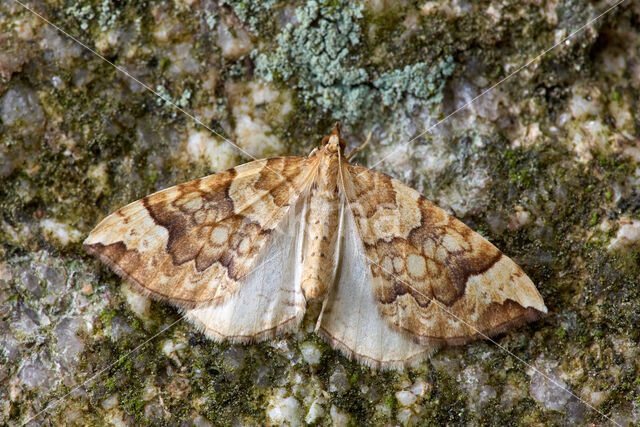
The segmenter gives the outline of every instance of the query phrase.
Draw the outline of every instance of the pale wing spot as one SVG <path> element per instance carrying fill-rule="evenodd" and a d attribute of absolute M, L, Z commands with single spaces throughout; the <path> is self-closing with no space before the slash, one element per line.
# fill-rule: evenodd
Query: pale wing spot
<path fill-rule="evenodd" d="M 378 239 L 389 240 L 394 237 L 396 230 L 397 222 L 395 221 L 393 216 L 385 213 L 378 213 L 372 218 L 373 226 L 373 231 Z"/>
<path fill-rule="evenodd" d="M 242 254 L 246 253 L 250 248 L 250 239 L 246 238 L 242 240 L 238 246 L 238 252 Z"/>
<path fill-rule="evenodd" d="M 270 212 L 278 209 L 278 207 L 273 201 L 270 197 L 262 197 L 252 203 L 252 212 L 246 212 L 245 215 L 248 220 L 254 222 L 261 222 L 265 219 L 264 216 L 264 212 Z"/>
<path fill-rule="evenodd" d="M 421 278 L 425 276 L 426 272 L 426 264 L 424 258 L 421 256 L 412 254 L 407 257 L 407 269 L 410 275 L 416 278 Z"/>
<path fill-rule="evenodd" d="M 460 247 L 466 251 L 470 250 L 472 248 L 471 247 L 468 241 L 459 233 L 451 229 L 448 233 L 457 243 Z"/>
<path fill-rule="evenodd" d="M 202 224 L 206 221 L 207 217 L 208 216 L 206 212 L 202 210 L 197 210 L 193 215 L 194 221 L 198 224 Z"/>
<path fill-rule="evenodd" d="M 442 244 L 446 250 L 450 252 L 454 252 L 458 250 L 460 250 L 461 245 L 459 241 L 453 236 L 449 234 L 445 234 L 443 238 L 442 239 Z"/>
<path fill-rule="evenodd" d="M 435 256 L 436 247 L 433 240 L 431 239 L 426 239 L 423 244 L 423 251 L 424 255 L 430 258 L 434 258 Z"/>
<path fill-rule="evenodd" d="M 393 264 L 391 258 L 387 256 L 387 257 L 384 258 L 381 264 L 382 267 L 385 273 L 386 271 L 387 273 L 393 271 Z"/>
<path fill-rule="evenodd" d="M 404 260 L 400 257 L 394 257 L 393 261 L 394 271 L 398 273 L 403 271 L 404 269 Z"/>
<path fill-rule="evenodd" d="M 446 262 L 449 255 L 446 249 L 442 246 L 441 246 L 437 248 L 435 255 L 435 260 L 441 263 L 445 263 Z"/>
<path fill-rule="evenodd" d="M 197 215 L 200 211 L 201 212 L 205 213 L 206 217 L 201 221 L 204 223 L 214 224 L 217 223 L 222 220 L 222 217 L 223 213 L 219 210 L 215 208 L 207 209 L 206 208 L 201 210 L 196 213 Z"/>
<path fill-rule="evenodd" d="M 183 205 L 183 209 L 187 211 L 187 213 L 192 213 L 201 209 L 203 204 L 203 202 L 202 198 L 198 196 L 199 197 L 193 197 L 195 198 L 189 200 Z"/>
<path fill-rule="evenodd" d="M 235 179 L 231 184 L 228 191 L 229 195 L 232 199 L 240 204 L 244 204 L 248 198 L 253 197 L 257 193 L 255 185 L 261 175 L 257 174 L 254 176 L 248 177 L 244 177 L 244 179 Z M 266 165 L 266 161 L 261 160 L 254 163 L 257 169 L 261 169 Z"/>
<path fill-rule="evenodd" d="M 218 226 L 211 232 L 210 239 L 211 243 L 217 245 L 221 245 L 226 243 L 228 239 L 229 235 L 229 231 L 227 227 L 223 226 Z"/>

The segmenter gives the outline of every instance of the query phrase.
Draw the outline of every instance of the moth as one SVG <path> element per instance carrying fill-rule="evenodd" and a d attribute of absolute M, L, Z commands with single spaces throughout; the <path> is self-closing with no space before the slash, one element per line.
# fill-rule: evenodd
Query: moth
<path fill-rule="evenodd" d="M 345 157 L 345 145 L 337 126 L 308 157 L 281 157 L 259 160 L 157 192 L 117 210 L 102 221 L 88 236 L 83 246 L 131 284 L 138 292 L 181 308 L 188 319 L 213 340 L 246 343 L 262 341 L 293 330 L 300 324 L 311 301 L 320 306 L 315 329 L 331 346 L 347 356 L 376 369 L 402 368 L 420 362 L 440 345 L 465 343 L 474 339 L 495 335 L 514 325 L 538 319 L 548 312 L 541 296 L 524 271 L 484 238 L 406 185 L 378 171 L 350 163 L 353 153 Z"/>

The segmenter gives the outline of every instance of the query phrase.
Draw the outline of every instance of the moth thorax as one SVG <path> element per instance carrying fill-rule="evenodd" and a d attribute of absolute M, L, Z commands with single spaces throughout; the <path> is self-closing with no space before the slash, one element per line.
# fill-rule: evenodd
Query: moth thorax
<path fill-rule="evenodd" d="M 331 152 L 338 152 L 340 149 L 340 144 L 339 137 L 335 135 L 331 135 L 327 143 L 327 150 Z"/>

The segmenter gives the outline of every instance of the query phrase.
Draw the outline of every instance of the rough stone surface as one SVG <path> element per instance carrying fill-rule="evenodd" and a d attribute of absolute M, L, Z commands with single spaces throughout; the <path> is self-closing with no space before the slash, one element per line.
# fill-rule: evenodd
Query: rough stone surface
<path fill-rule="evenodd" d="M 21 133 L 31 133 L 43 129 L 45 117 L 36 92 L 31 88 L 23 86 L 17 86 L 6 91 L 0 100 L 0 118 L 4 125 L 11 127 L 19 127 Z"/>
<path fill-rule="evenodd" d="M 246 425 L 276 424 L 477 425 L 604 425 L 609 417 L 621 425 L 640 424 L 640 251 L 638 233 L 640 214 L 640 3 L 628 1 L 498 86 L 492 86 L 606 9 L 611 2 L 580 0 L 540 1 L 291 1 L 206 0 L 134 2 L 31 2 L 33 8 L 131 74 L 124 75 L 11 0 L 0 4 L 0 425 Z M 81 240 L 106 214 L 146 194 L 250 160 L 220 134 L 253 156 L 306 155 L 339 119 L 350 150 L 372 133 L 371 143 L 355 160 L 400 178 L 480 232 L 524 268 L 545 298 L 550 314 L 544 319 L 487 340 L 435 352 L 429 360 L 404 372 L 373 372 L 340 356 L 313 333 L 314 323 L 307 318 L 296 332 L 264 343 L 242 346 L 213 343 L 180 318 L 180 311 L 136 295 L 112 272 L 82 251 Z M 174 106 L 198 117 L 219 135 L 209 132 Z"/>

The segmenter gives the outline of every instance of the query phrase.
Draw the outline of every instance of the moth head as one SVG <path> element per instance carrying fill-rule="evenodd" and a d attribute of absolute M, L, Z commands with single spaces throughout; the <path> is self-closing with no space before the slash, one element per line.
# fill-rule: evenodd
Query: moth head
<path fill-rule="evenodd" d="M 346 144 L 346 141 L 340 137 L 340 132 L 339 125 L 340 124 L 336 123 L 330 135 L 326 136 L 322 139 L 322 147 L 330 153 L 337 153 L 338 151 L 343 155 Z"/>

